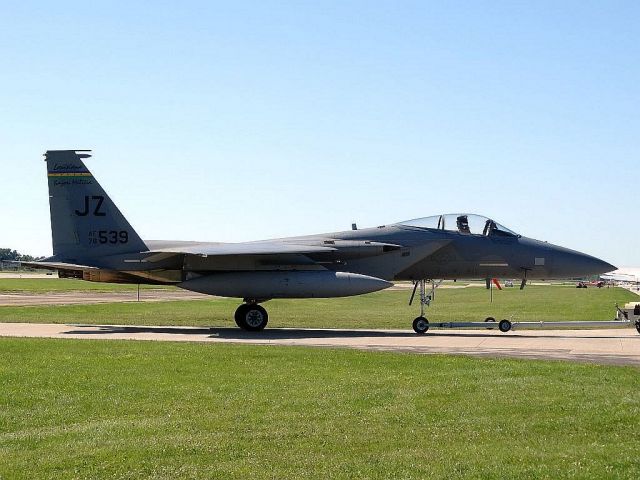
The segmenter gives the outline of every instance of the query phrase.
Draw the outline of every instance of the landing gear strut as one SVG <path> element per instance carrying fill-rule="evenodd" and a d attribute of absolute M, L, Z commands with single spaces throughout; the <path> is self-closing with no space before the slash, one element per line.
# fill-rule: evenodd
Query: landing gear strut
<path fill-rule="evenodd" d="M 410 298 L 409 305 L 411 305 L 419 287 L 420 311 L 420 316 L 414 319 L 412 326 L 414 331 L 418 334 L 425 334 L 429 328 L 429 322 L 425 315 L 425 306 L 428 306 L 432 300 L 434 296 L 436 286 L 433 282 L 430 294 L 426 294 L 426 284 L 427 280 L 423 279 L 422 280 L 416 281 Z"/>
<path fill-rule="evenodd" d="M 260 331 L 264 329 L 268 322 L 268 315 L 266 310 L 257 303 L 250 302 L 242 304 L 238 307 L 235 313 L 235 322 L 241 329 L 249 331 Z"/>

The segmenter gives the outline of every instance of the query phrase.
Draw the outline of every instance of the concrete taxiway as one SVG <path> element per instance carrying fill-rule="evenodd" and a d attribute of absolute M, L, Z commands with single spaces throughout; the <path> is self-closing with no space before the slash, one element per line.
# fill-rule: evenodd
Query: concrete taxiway
<path fill-rule="evenodd" d="M 640 336 L 634 328 L 579 330 L 522 330 L 505 333 L 489 330 L 430 330 L 427 335 L 421 336 L 407 330 L 365 330 L 269 328 L 261 332 L 251 333 L 234 328 L 170 327 L 157 326 L 77 325 L 53 324 L 0 323 L 0 337 L 32 337 L 92 339 L 208 342 L 366 349 L 371 350 L 408 352 L 424 354 L 456 354 L 491 357 L 504 357 L 567 360 L 596 363 L 640 366 Z"/>

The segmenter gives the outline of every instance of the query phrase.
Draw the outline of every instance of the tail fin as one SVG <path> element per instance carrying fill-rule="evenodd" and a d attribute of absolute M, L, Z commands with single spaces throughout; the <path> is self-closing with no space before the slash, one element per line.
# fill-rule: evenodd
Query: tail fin
<path fill-rule="evenodd" d="M 143 251 L 147 250 L 146 246 L 82 161 L 83 158 L 89 158 L 88 150 L 55 150 L 44 153 L 47 166 L 53 248 L 54 257 L 60 261 L 77 263 L 97 257 Z"/>

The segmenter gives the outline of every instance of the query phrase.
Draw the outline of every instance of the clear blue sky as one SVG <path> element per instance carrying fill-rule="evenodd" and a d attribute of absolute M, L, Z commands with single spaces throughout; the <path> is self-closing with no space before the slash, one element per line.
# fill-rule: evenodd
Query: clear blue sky
<path fill-rule="evenodd" d="M 369 226 L 450 211 L 468 211 L 486 214 L 522 234 L 581 250 L 619 265 L 640 265 L 640 3 L 634 1 L 430 2 L 315 1 L 303 2 L 64 2 L 5 2 L 0 13 L 0 138 L 2 171 L 0 245 L 37 255 L 51 253 L 45 166 L 40 155 L 48 148 L 92 148 L 95 156 L 87 163 L 143 238 L 237 241 L 348 229 L 353 221 Z"/>

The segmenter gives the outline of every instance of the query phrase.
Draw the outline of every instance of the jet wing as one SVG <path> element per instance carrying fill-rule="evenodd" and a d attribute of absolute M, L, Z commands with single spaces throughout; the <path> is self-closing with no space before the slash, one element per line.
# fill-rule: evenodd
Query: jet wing
<path fill-rule="evenodd" d="M 312 264 L 319 262 L 350 258 L 360 258 L 379 255 L 389 251 L 400 249 L 398 245 L 362 240 L 320 239 L 312 240 L 288 241 L 273 241 L 238 243 L 224 243 L 180 244 L 159 248 L 151 248 L 145 259 L 148 262 L 159 262 L 177 255 L 182 255 L 188 258 L 196 258 L 208 259 L 212 262 L 220 262 L 226 259 L 232 259 L 251 258 L 263 264 L 278 264 L 282 263 L 297 264 Z"/>
<path fill-rule="evenodd" d="M 205 257 L 211 256 L 254 255 L 293 254 L 307 254 L 325 252 L 331 252 L 336 250 L 334 246 L 303 245 L 278 242 L 250 242 L 248 243 L 235 243 L 205 244 L 189 245 L 156 249 L 151 250 L 147 253 L 154 254 L 176 254 L 197 255 Z M 153 256 L 148 260 L 152 260 Z"/>

